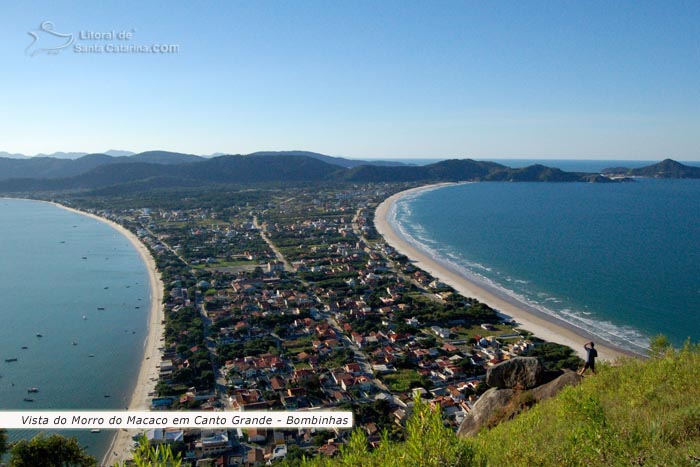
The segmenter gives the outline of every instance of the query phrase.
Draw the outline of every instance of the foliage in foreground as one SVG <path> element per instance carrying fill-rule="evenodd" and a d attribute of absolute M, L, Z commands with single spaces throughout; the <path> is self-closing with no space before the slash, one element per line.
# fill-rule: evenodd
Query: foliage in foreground
<path fill-rule="evenodd" d="M 0 429 L 0 458 L 7 450 L 7 434 L 6 430 L 2 429 Z"/>
<path fill-rule="evenodd" d="M 303 467 L 358 466 L 524 466 L 589 466 L 596 465 L 619 466 L 700 466 L 700 346 L 686 345 L 681 351 L 667 349 L 648 360 L 630 359 L 615 367 L 602 364 L 598 375 L 585 378 L 580 386 L 566 389 L 556 397 L 472 439 L 459 438 L 443 426 L 440 416 L 423 404 L 418 404 L 407 426 L 407 440 L 401 443 L 392 443 L 385 439 L 375 451 L 368 450 L 366 437 L 358 430 L 340 456 L 332 459 L 315 459 L 302 462 Z"/>
<path fill-rule="evenodd" d="M 22 440 L 13 444 L 10 450 L 11 456 L 8 467 L 94 467 L 98 464 L 95 459 L 84 452 L 78 443 L 76 438 L 68 438 L 58 435 L 46 436 L 40 433 L 30 440 Z"/>
<path fill-rule="evenodd" d="M 171 447 L 167 445 L 151 446 L 145 437 L 140 440 L 139 445 L 133 452 L 133 460 L 136 467 L 180 467 L 182 463 L 180 455 L 173 455 Z M 127 467 L 126 462 L 120 466 L 114 467 Z"/>
<path fill-rule="evenodd" d="M 417 400 L 412 414 L 407 422 L 406 431 L 406 442 L 394 443 L 388 440 L 388 433 L 384 433 L 379 447 L 370 452 L 366 435 L 359 429 L 354 431 L 348 444 L 342 447 L 339 456 L 331 459 L 303 459 L 300 465 L 304 467 L 330 467 L 341 466 L 384 467 L 405 466 L 446 467 L 469 466 L 474 465 L 475 452 L 470 445 L 461 441 L 451 429 L 444 427 L 440 411 L 431 409 L 426 403 Z"/>

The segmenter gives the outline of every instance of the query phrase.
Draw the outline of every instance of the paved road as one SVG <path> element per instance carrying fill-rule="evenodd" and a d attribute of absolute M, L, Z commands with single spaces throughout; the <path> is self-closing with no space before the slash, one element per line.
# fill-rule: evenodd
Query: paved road
<path fill-rule="evenodd" d="M 264 241 L 268 244 L 275 254 L 278 260 L 283 263 L 286 270 L 291 272 L 294 271 L 291 264 L 287 260 L 284 256 L 278 249 L 274 243 L 270 240 L 265 229 L 259 224 L 258 217 L 254 215 L 253 219 L 253 223 L 256 228 L 259 232 Z"/>

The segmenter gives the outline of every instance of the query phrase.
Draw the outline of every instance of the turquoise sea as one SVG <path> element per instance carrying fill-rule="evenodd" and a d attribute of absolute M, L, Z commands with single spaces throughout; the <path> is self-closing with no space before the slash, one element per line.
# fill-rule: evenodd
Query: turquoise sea
<path fill-rule="evenodd" d="M 406 239 L 454 270 L 587 331 L 601 339 L 635 351 L 644 351 L 650 337 L 660 333 L 667 335 L 675 345 L 681 345 L 687 338 L 700 342 L 700 180 L 668 180 L 640 179 L 633 183 L 606 184 L 564 183 L 472 183 L 430 190 L 403 197 L 396 204 L 389 218 Z"/>
<path fill-rule="evenodd" d="M 127 406 L 140 366 L 147 327 L 150 298 L 147 270 L 137 251 L 126 238 L 105 223 L 45 203 L 0 198 L 0 320 L 0 409 L 119 409 Z M 69 431 L 63 434 L 78 436 L 80 443 L 101 461 L 114 432 Z M 33 432 L 16 430 L 10 433 L 11 440 L 32 436 Z M 27 388 L 39 388 L 38 393 L 28 393 Z M 30 397 L 34 402 L 23 401 Z"/>

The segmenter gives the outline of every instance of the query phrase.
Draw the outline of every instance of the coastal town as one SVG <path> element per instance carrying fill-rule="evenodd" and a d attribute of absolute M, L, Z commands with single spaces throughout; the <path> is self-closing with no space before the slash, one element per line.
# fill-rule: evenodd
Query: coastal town
<path fill-rule="evenodd" d="M 700 467 L 700 0 L 614 2 L 238 1 L 203 2 L 9 1 L 3 3 L 3 93 L 0 143 L 0 467 Z"/>
<path fill-rule="evenodd" d="M 362 430 L 374 446 L 384 438 L 400 440 L 416 396 L 441 409 L 445 425 L 457 429 L 485 388 L 483 380 L 487 368 L 517 355 L 535 355 L 552 368 L 577 367 L 579 360 L 570 348 L 540 341 L 482 302 L 461 295 L 399 253 L 375 231 L 375 208 L 390 195 L 414 187 L 404 183 L 351 185 L 338 187 L 267 189 L 190 196 L 176 201 L 163 195 L 139 199 L 72 198 L 61 203 L 116 222 L 135 234 L 150 252 L 161 275 L 164 289 L 163 318 L 164 333 L 158 344 L 157 374 L 146 402 L 150 410 L 258 411 L 265 410 L 352 410 L 356 429 Z M 334 456 L 349 438 L 350 430 L 213 430 L 157 428 L 133 436 L 146 436 L 152 444 L 168 443 L 190 465 L 201 467 L 283 463 L 292 465 L 304 456 Z M 128 452 L 113 451 L 105 459 L 128 458 Z"/>

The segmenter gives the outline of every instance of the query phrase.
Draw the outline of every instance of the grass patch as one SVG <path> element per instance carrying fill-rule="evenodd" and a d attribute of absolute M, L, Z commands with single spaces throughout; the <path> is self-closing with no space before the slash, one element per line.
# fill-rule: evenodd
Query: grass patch
<path fill-rule="evenodd" d="M 381 380 L 394 392 L 398 392 L 402 393 L 417 387 L 424 387 L 428 385 L 428 381 L 414 370 L 410 369 L 403 369 L 393 373 L 387 374 L 381 376 Z"/>
<path fill-rule="evenodd" d="M 483 337 L 494 336 L 499 337 L 503 335 L 507 335 L 517 333 L 512 326 L 504 324 L 493 324 L 495 330 L 485 330 L 479 325 L 474 325 L 470 327 L 458 326 L 456 333 L 459 339 L 465 339 L 467 340 L 475 338 L 477 336 Z"/>

